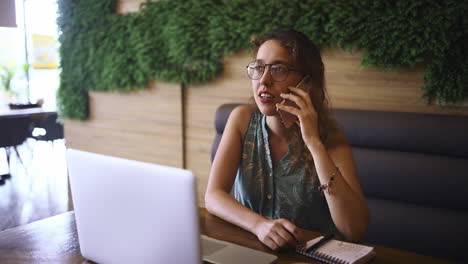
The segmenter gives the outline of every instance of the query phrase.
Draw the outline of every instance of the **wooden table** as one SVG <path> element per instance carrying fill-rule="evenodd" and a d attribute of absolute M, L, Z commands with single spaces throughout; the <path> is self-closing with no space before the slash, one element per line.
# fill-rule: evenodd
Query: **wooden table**
<path fill-rule="evenodd" d="M 0 233 L 0 263 L 91 263 L 83 258 L 80 253 L 79 241 L 77 235 L 74 212 L 68 212 L 59 215 L 1 232 Z M 291 251 L 276 253 L 269 250 L 259 242 L 255 236 L 208 213 L 204 208 L 200 208 L 200 218 L 201 232 L 206 235 L 215 238 L 224 240 L 274 254 L 278 256 L 278 263 L 319 263 Z M 375 248 L 378 256 L 370 263 L 451 263 L 447 261 L 404 251 L 377 246 Z M 321 234 L 314 232 L 307 232 L 305 237 L 311 239 Z"/>
<path fill-rule="evenodd" d="M 19 116 L 29 116 L 32 118 L 36 118 L 48 113 L 55 113 L 57 109 L 53 108 L 48 108 L 38 107 L 22 109 L 10 109 L 8 106 L 0 105 L 0 118 L 12 117 Z"/>

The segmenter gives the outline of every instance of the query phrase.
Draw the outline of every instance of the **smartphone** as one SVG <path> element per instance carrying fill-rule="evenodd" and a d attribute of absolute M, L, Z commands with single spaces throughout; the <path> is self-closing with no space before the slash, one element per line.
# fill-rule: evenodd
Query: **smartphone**
<path fill-rule="evenodd" d="M 297 116 L 285 111 L 283 111 L 277 108 L 277 112 L 278 111 L 283 124 L 286 128 L 289 128 L 295 124 L 297 120 Z M 296 87 L 307 92 L 310 86 L 309 85 L 310 77 L 311 76 L 307 75 L 306 76 L 302 78 L 300 82 L 296 85 Z M 281 104 L 289 106 L 293 106 L 297 108 L 299 107 L 292 101 L 284 98 Z"/>

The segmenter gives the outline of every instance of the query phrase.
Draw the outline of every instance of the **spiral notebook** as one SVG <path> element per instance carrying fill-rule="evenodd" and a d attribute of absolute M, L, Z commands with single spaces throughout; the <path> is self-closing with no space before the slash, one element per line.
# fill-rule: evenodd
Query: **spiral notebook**
<path fill-rule="evenodd" d="M 311 247 L 319 241 L 324 236 L 320 236 L 316 238 L 307 242 L 305 246 L 296 248 L 296 251 L 301 254 L 305 255 L 316 260 L 331 264 L 359 264 L 366 263 L 370 260 L 375 256 L 375 252 L 373 247 L 366 246 L 353 243 L 345 242 L 333 239 L 330 240 L 316 249 L 309 252 L 306 250 Z"/>

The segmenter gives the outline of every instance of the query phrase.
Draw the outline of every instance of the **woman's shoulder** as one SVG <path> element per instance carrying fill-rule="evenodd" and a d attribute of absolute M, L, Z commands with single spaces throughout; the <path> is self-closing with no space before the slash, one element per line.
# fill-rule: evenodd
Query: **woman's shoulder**
<path fill-rule="evenodd" d="M 240 104 L 234 108 L 232 112 L 242 113 L 245 114 L 250 115 L 253 111 L 257 110 L 256 109 L 255 105 L 249 104 Z"/>
<path fill-rule="evenodd" d="M 246 104 L 244 105 L 240 105 L 235 108 L 231 113 L 229 118 L 233 124 L 239 131 L 242 136 L 244 135 L 248 127 L 252 114 L 256 112 L 257 108 L 253 105 L 250 105 Z"/>

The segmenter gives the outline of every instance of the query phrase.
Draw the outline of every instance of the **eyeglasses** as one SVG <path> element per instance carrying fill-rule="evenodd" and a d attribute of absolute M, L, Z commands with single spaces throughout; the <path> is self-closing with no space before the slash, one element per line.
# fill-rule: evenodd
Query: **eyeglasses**
<path fill-rule="evenodd" d="M 287 77 L 290 71 L 298 72 L 301 73 L 301 71 L 293 69 L 288 68 L 286 65 L 282 64 L 265 64 L 257 61 L 253 61 L 246 66 L 247 70 L 247 74 L 251 79 L 255 80 L 259 80 L 263 75 L 267 66 L 270 66 L 270 72 L 269 70 L 270 75 L 274 81 L 280 82 L 285 80 Z"/>

